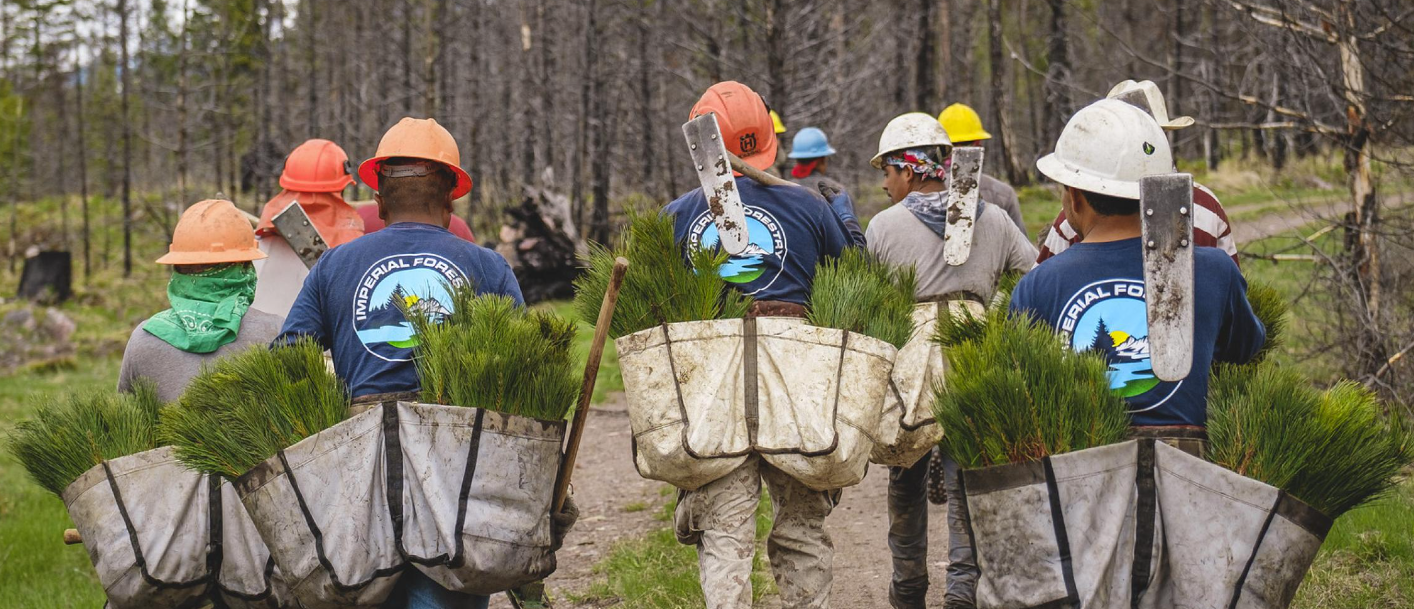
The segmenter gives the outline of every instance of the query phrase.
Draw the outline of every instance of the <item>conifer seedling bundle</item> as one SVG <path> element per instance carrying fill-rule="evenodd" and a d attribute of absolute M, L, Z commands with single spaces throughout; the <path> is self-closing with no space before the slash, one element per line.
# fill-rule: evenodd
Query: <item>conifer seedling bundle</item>
<path fill-rule="evenodd" d="M 418 343 L 414 349 L 422 389 L 421 400 L 426 403 L 474 407 L 547 421 L 563 420 L 578 398 L 580 382 L 571 352 L 576 329 L 574 323 L 546 311 L 529 310 L 500 295 L 477 295 L 473 286 L 446 286 L 452 300 L 449 311 L 434 312 L 413 302 L 405 313 L 416 330 Z"/>
<path fill-rule="evenodd" d="M 823 261 L 817 266 L 806 320 L 814 326 L 842 329 L 882 340 L 900 348 L 908 341 L 913 329 L 912 315 L 917 275 L 912 267 L 893 267 L 861 248 L 845 248 L 840 257 Z"/>
<path fill-rule="evenodd" d="M 92 467 L 104 461 L 159 448 L 158 422 L 161 405 L 155 386 L 146 380 L 137 383 L 132 394 L 98 391 L 70 395 L 52 402 L 40 404 L 33 418 L 21 422 L 8 434 L 8 449 L 41 487 L 59 496 L 67 486 Z"/>
<path fill-rule="evenodd" d="M 615 258 L 621 256 L 631 263 L 623 282 L 608 336 L 617 338 L 659 325 L 678 322 L 744 317 L 752 302 L 750 297 L 730 289 L 720 275 L 720 270 L 730 257 L 722 250 L 695 249 L 685 260 L 679 243 L 674 239 L 674 216 L 651 212 L 630 212 L 620 243 L 611 249 L 599 244 L 591 244 L 586 261 L 586 271 L 576 282 L 575 310 L 582 320 L 595 320 L 609 283 Z"/>
<path fill-rule="evenodd" d="M 1028 317 L 1007 315 L 1004 305 L 990 308 L 984 321 L 967 315 L 960 319 L 941 316 L 934 339 L 943 345 L 950 369 L 943 384 L 935 388 L 934 414 L 945 433 L 940 444 L 963 468 L 975 468 L 1020 462 L 1124 441 L 1129 423 L 1123 400 L 1110 391 L 1106 362 L 1099 354 L 1071 351 L 1049 326 Z"/>
<path fill-rule="evenodd" d="M 322 347 L 310 339 L 302 339 L 289 345 L 270 348 L 258 345 L 207 366 L 190 383 L 178 402 L 162 411 L 161 436 L 175 447 L 177 459 L 196 471 L 235 478 L 284 449 L 346 419 L 350 400 L 345 386 L 326 366 Z"/>

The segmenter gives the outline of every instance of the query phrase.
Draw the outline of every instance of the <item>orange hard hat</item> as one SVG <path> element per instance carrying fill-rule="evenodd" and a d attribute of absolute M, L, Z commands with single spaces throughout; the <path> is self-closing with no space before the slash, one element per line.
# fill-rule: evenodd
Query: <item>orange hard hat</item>
<path fill-rule="evenodd" d="M 726 81 L 712 85 L 692 108 L 689 119 L 711 112 L 715 114 L 727 149 L 757 169 L 766 170 L 775 163 L 778 144 L 772 118 L 762 97 L 746 85 L 733 81 Z"/>
<path fill-rule="evenodd" d="M 259 250 L 250 220 L 228 200 L 204 200 L 193 205 L 184 212 L 176 226 L 169 252 L 157 260 L 157 264 L 180 265 L 191 265 L 247 262 L 265 258 L 266 254 Z"/>
<path fill-rule="evenodd" d="M 442 164 L 455 174 L 457 182 L 452 194 L 453 199 L 459 198 L 469 192 L 472 187 L 471 177 L 460 167 L 460 157 L 457 143 L 451 134 L 433 119 L 418 119 L 404 117 L 384 134 L 378 146 L 374 157 L 362 162 L 358 174 L 362 182 L 374 190 L 379 190 L 379 168 L 382 162 L 389 158 L 411 158 L 428 160 Z"/>
<path fill-rule="evenodd" d="M 296 147 L 287 158 L 278 183 L 284 189 L 300 192 L 340 192 L 354 181 L 351 172 L 348 156 L 344 150 L 332 141 L 321 139 L 311 139 Z"/>

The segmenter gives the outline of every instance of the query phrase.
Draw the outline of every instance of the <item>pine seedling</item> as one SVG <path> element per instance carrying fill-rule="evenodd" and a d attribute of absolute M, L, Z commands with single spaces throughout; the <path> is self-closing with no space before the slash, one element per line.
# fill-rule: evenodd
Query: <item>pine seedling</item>
<path fill-rule="evenodd" d="M 7 447 L 37 484 L 56 495 L 89 469 L 103 461 L 146 451 L 160 446 L 158 435 L 158 415 L 161 405 L 155 385 L 145 379 L 139 381 L 131 394 L 119 394 L 106 391 L 72 394 L 53 402 L 39 404 L 34 418 L 20 422 L 8 435 Z"/>
<path fill-rule="evenodd" d="M 1255 315 L 1264 326 L 1266 331 L 1266 341 L 1258 353 L 1251 361 L 1255 363 L 1264 361 L 1269 354 L 1283 345 L 1289 307 L 1280 292 L 1265 284 L 1255 281 L 1249 281 L 1246 297 Z"/>
<path fill-rule="evenodd" d="M 913 329 L 912 315 L 917 275 L 912 267 L 894 267 L 860 248 L 848 248 L 837 258 L 823 261 L 817 266 L 806 320 L 813 325 L 856 332 L 882 340 L 900 348 L 908 341 Z"/>
<path fill-rule="evenodd" d="M 576 329 L 574 323 L 548 312 L 521 308 L 508 297 L 497 295 L 477 295 L 472 285 L 445 286 L 451 297 L 450 312 L 435 316 L 416 309 L 404 312 L 418 334 L 419 343 L 414 349 L 424 402 L 473 407 L 549 421 L 563 420 L 577 400 L 581 383 L 571 352 Z"/>
<path fill-rule="evenodd" d="M 618 245 L 612 249 L 592 243 L 585 261 L 586 270 L 575 282 L 576 294 L 573 305 L 580 319 L 591 321 L 596 319 L 609 283 L 615 258 L 624 257 L 631 263 L 622 285 L 609 333 L 610 337 L 617 338 L 665 323 L 744 317 L 752 302 L 751 298 L 729 287 L 720 275 L 721 268 L 730 258 L 724 251 L 696 249 L 684 257 L 682 245 L 674 239 L 674 216 L 650 211 L 629 213 L 628 222 Z"/>
<path fill-rule="evenodd" d="M 1245 476 L 1271 484 L 1333 518 L 1391 490 L 1401 469 L 1414 460 L 1414 433 L 1398 418 L 1385 418 L 1376 396 L 1363 386 L 1345 381 L 1322 393 L 1295 372 L 1268 362 L 1247 366 L 1221 365 L 1211 381 L 1208 405 L 1208 431 L 1212 461 Z"/>
<path fill-rule="evenodd" d="M 289 345 L 267 348 L 261 344 L 214 362 L 193 379 L 177 403 L 163 410 L 161 433 L 175 448 L 177 458 L 193 470 L 234 479 L 285 448 L 347 419 L 349 400 L 345 385 L 326 366 L 322 347 L 307 337 Z"/>
<path fill-rule="evenodd" d="M 956 341 L 944 351 L 951 368 L 943 383 L 935 388 L 934 414 L 945 433 L 939 445 L 966 469 L 1032 460 L 1124 441 L 1129 423 L 1123 400 L 1110 391 L 1105 360 L 1098 354 L 1071 351 L 1049 326 L 1025 316 L 1009 316 L 1002 306 L 989 309 L 980 335 Z"/>

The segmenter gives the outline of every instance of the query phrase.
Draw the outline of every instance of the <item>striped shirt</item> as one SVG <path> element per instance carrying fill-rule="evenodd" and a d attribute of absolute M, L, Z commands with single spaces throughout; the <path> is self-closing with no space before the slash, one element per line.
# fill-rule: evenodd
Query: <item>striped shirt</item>
<path fill-rule="evenodd" d="M 1239 262 L 1230 224 L 1226 213 L 1214 193 L 1206 187 L 1195 183 L 1193 200 L 1195 204 L 1193 236 L 1195 246 L 1217 248 L 1228 254 L 1235 263 Z M 1042 242 L 1037 260 L 1038 265 L 1073 245 L 1082 241 L 1083 237 L 1070 226 L 1062 209 Z"/>

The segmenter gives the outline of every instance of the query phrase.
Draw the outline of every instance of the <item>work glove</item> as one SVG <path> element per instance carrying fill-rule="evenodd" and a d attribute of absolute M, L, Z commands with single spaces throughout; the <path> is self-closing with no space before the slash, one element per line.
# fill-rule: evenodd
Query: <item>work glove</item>
<path fill-rule="evenodd" d="M 565 535 L 573 528 L 579 517 L 579 511 L 571 496 L 566 496 L 564 504 L 558 513 L 552 512 L 551 519 L 552 551 L 556 551 L 562 547 Z"/>

